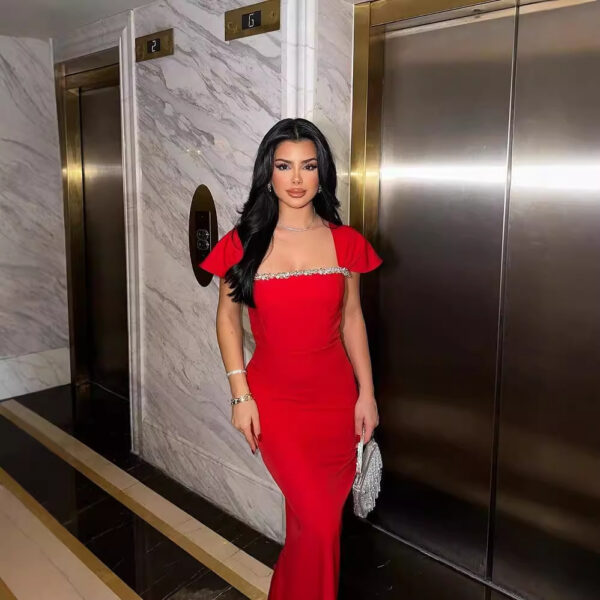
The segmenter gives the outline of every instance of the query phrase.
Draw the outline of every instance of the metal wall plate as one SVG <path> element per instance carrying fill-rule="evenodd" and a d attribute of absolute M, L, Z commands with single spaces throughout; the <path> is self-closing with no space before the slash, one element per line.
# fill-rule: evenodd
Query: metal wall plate
<path fill-rule="evenodd" d="M 269 0 L 225 12 L 225 40 L 228 41 L 277 30 L 280 28 L 280 0 Z"/>
<path fill-rule="evenodd" d="M 172 28 L 136 38 L 136 62 L 139 62 L 174 54 L 174 30 Z"/>
<path fill-rule="evenodd" d="M 192 266 L 194 273 L 199 284 L 205 286 L 209 284 L 213 276 L 210 272 L 203 270 L 199 265 L 213 249 L 218 240 L 218 229 L 216 209 L 214 199 L 207 185 L 200 184 L 196 189 L 190 206 L 189 223 L 189 247 Z"/>

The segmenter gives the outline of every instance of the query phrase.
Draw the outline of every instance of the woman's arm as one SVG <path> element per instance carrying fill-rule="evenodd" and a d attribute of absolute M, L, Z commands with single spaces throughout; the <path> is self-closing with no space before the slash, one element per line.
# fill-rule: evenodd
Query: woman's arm
<path fill-rule="evenodd" d="M 231 290 L 228 284 L 221 277 L 219 289 L 219 299 L 216 318 L 216 329 L 219 346 L 226 372 L 244 367 L 242 313 L 242 304 L 234 302 L 228 294 Z M 231 423 L 244 434 L 253 453 L 254 453 L 258 444 L 257 439 L 260 434 L 260 429 L 257 406 L 253 399 L 233 405 Z M 232 397 L 237 397 L 250 391 L 245 373 L 236 373 L 228 376 Z"/>
<path fill-rule="evenodd" d="M 355 415 L 356 434 L 360 435 L 363 425 L 365 429 L 365 443 L 369 441 L 373 431 L 379 422 L 376 401 L 375 402 L 371 362 L 366 328 L 360 301 L 360 274 L 352 271 L 352 277 L 347 280 L 343 304 L 341 328 L 342 339 L 355 373 L 359 389 L 359 397 L 356 404 Z"/>

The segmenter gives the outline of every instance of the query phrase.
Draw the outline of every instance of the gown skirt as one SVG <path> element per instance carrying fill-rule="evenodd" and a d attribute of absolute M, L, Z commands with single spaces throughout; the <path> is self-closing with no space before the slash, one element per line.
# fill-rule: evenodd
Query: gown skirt
<path fill-rule="evenodd" d="M 352 487 L 356 464 L 356 442 L 354 411 L 358 393 L 354 372 L 341 337 L 340 327 L 346 278 L 351 277 L 351 271 L 363 273 L 379 267 L 382 261 L 365 237 L 350 226 L 330 224 L 338 262 L 336 266 L 256 276 L 254 283 L 255 308 L 247 308 L 256 348 L 246 368 L 247 383 L 257 404 L 261 431 L 259 448 L 264 464 L 285 497 L 285 543 L 275 565 L 267 600 L 336 600 L 339 586 L 340 540 L 343 507 Z M 216 245 L 199 266 L 222 277 L 230 266 L 238 262 L 243 254 L 241 240 L 233 228 Z"/>

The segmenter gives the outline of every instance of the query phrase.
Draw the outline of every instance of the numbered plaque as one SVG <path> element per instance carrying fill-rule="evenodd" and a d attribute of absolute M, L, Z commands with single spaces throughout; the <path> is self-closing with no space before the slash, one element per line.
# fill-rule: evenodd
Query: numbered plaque
<path fill-rule="evenodd" d="M 138 62 L 174 54 L 174 39 L 173 28 L 147 35 L 142 37 L 136 38 L 136 62 Z"/>
<path fill-rule="evenodd" d="M 280 27 L 280 4 L 279 0 L 271 0 L 232 10 L 225 13 L 225 40 L 228 41 L 261 33 L 278 30 Z"/>

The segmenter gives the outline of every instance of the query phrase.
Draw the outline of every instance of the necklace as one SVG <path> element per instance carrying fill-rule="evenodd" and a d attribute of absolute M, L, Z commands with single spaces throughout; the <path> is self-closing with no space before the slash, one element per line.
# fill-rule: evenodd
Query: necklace
<path fill-rule="evenodd" d="M 316 214 L 314 207 L 313 208 L 313 217 L 309 226 L 305 228 L 298 228 L 289 226 L 281 225 L 278 224 L 277 227 L 282 228 L 293 231 L 305 231 L 312 228 L 313 225 L 315 220 Z"/>

